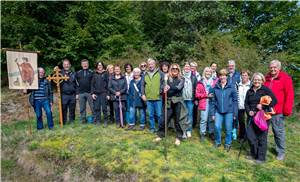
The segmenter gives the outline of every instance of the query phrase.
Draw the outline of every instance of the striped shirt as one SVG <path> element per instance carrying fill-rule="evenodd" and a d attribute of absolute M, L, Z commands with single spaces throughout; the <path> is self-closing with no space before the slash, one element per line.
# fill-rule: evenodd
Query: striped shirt
<path fill-rule="evenodd" d="M 34 99 L 36 100 L 40 100 L 47 99 L 45 95 L 45 80 L 43 79 L 39 79 L 39 86 L 38 90 L 34 91 Z"/>

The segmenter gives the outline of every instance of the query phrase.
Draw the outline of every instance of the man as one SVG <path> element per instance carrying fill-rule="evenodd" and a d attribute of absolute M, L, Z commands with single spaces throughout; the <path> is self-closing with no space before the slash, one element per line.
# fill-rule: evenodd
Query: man
<path fill-rule="evenodd" d="M 33 106 L 36 115 L 37 123 L 37 130 L 40 130 L 44 128 L 43 123 L 42 108 L 43 108 L 46 114 L 47 118 L 47 124 L 49 129 L 52 130 L 54 125 L 53 122 L 52 112 L 53 98 L 53 93 L 52 91 L 50 82 L 46 79 L 45 78 L 45 70 L 42 68 L 38 68 L 38 77 L 39 75 L 38 84 L 38 89 L 36 90 L 24 90 L 24 93 L 31 93 L 29 99 L 30 104 Z"/>
<path fill-rule="evenodd" d="M 86 103 L 87 101 L 89 105 L 92 112 L 93 114 L 93 100 L 91 94 L 91 82 L 93 74 L 93 73 L 89 68 L 89 63 L 87 59 L 83 59 L 81 62 L 82 70 L 80 70 L 76 73 L 77 89 L 77 93 L 76 98 L 79 99 L 80 111 L 80 120 L 82 123 L 86 123 Z"/>
<path fill-rule="evenodd" d="M 147 98 L 147 108 L 149 115 L 150 130 L 152 133 L 156 131 L 155 122 L 155 117 L 160 123 L 162 111 L 162 104 L 161 95 L 163 82 L 163 78 L 162 78 L 159 70 L 156 66 L 156 62 L 153 58 L 149 58 L 147 62 L 148 64 L 148 70 L 145 74 L 144 78 L 145 82 L 145 101 Z"/>
<path fill-rule="evenodd" d="M 240 81 L 240 74 L 235 68 L 235 61 L 233 60 L 229 60 L 228 63 L 228 70 L 229 74 L 228 79 L 228 84 L 233 84 L 235 86 L 236 83 L 237 85 Z"/>
<path fill-rule="evenodd" d="M 284 117 L 292 115 L 292 110 L 294 99 L 294 94 L 293 83 L 291 77 L 285 72 L 281 70 L 281 62 L 277 60 L 270 61 L 269 67 L 270 71 L 266 76 L 266 81 L 264 85 L 271 89 L 278 101 L 274 108 L 276 114 L 272 116 L 271 120 L 272 130 L 273 128 L 274 137 L 276 145 L 277 156 L 277 160 L 284 160 L 285 156 L 285 148 L 286 150 L 285 142 L 285 138 Z"/>
<path fill-rule="evenodd" d="M 67 115 L 69 110 L 69 123 L 74 123 L 75 118 L 76 100 L 76 84 L 75 73 L 71 71 L 71 64 L 69 60 L 68 59 L 64 59 L 63 62 L 63 69 L 60 73 L 64 76 L 68 76 L 69 78 L 68 80 L 64 81 L 60 84 L 61 88 L 61 90 L 62 96 L 61 94 L 62 102 L 63 122 L 64 126 L 67 122 Z"/>
<path fill-rule="evenodd" d="M 145 75 L 147 67 L 147 63 L 145 62 L 143 62 L 139 64 L 139 67 L 141 71 L 141 73 L 142 79 Z"/>
<path fill-rule="evenodd" d="M 101 62 L 97 62 L 95 66 L 96 67 L 96 71 L 93 75 L 91 85 L 91 91 L 92 97 L 94 101 L 94 122 L 95 124 L 100 123 L 101 117 L 101 110 L 102 110 L 104 117 L 104 127 L 107 127 L 108 115 L 107 111 L 107 107 L 108 101 L 107 103 L 108 95 L 108 83 L 109 77 L 108 79 L 108 74 L 105 70 L 105 65 Z"/>
<path fill-rule="evenodd" d="M 210 66 L 212 73 L 212 77 L 213 79 L 217 79 L 218 75 L 217 74 L 217 63 L 213 62 L 210 64 Z"/>

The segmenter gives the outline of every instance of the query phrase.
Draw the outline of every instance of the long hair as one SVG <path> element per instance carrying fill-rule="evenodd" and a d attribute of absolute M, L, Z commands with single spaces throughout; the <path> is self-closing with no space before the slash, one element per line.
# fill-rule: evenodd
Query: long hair
<path fill-rule="evenodd" d="M 172 78 L 172 74 L 171 71 L 173 66 L 176 66 L 178 69 L 179 74 L 178 72 L 178 78 L 181 79 L 182 77 L 181 70 L 180 66 L 176 63 L 172 63 L 169 68 L 168 76 L 170 80 L 174 79 Z"/>

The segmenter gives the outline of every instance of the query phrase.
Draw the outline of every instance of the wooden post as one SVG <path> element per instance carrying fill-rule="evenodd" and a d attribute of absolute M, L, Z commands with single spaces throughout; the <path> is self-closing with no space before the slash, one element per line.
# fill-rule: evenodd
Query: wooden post
<path fill-rule="evenodd" d="M 60 122 L 60 126 L 61 128 L 63 124 L 62 109 L 61 94 L 60 87 L 60 83 L 63 81 L 65 81 L 69 79 L 69 77 L 67 76 L 63 76 L 60 72 L 61 70 L 56 66 L 54 69 L 54 74 L 52 76 L 48 75 L 47 80 L 52 81 L 56 84 L 58 93 L 58 97 L 59 113 Z"/>

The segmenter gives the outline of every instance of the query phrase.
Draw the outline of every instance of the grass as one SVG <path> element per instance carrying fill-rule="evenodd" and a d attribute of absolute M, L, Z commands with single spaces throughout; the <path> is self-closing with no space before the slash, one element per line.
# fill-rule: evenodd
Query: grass
<path fill-rule="evenodd" d="M 235 142 L 230 152 L 225 152 L 223 148 L 215 149 L 210 141 L 200 143 L 195 129 L 192 138 L 178 146 L 174 146 L 175 133 L 170 132 L 166 140 L 158 144 L 151 142 L 156 136 L 147 131 L 126 131 L 122 129 L 117 129 L 114 124 L 105 129 L 101 126 L 76 124 L 66 126 L 61 129 L 57 124 L 54 131 L 44 130 L 38 132 L 34 130 L 32 135 L 28 135 L 28 123 L 35 129 L 35 122 L 22 121 L 2 124 L 2 164 L 1 168 L 3 179 L 9 181 L 17 179 L 27 179 L 22 177 L 28 175 L 28 181 L 33 178 L 26 168 L 34 169 L 36 181 L 44 179 L 62 181 L 89 181 L 93 180 L 100 181 L 106 180 L 113 181 L 265 181 L 300 181 L 300 125 L 297 116 L 286 119 L 287 149 L 286 160 L 282 162 L 276 160 L 274 153 L 274 140 L 270 131 L 267 158 L 267 164 L 257 165 L 245 159 L 245 150 L 238 161 L 239 144 Z M 167 148 L 167 160 L 165 160 L 165 144 Z M 12 175 L 14 171 L 20 171 L 20 178 L 16 172 Z"/>

